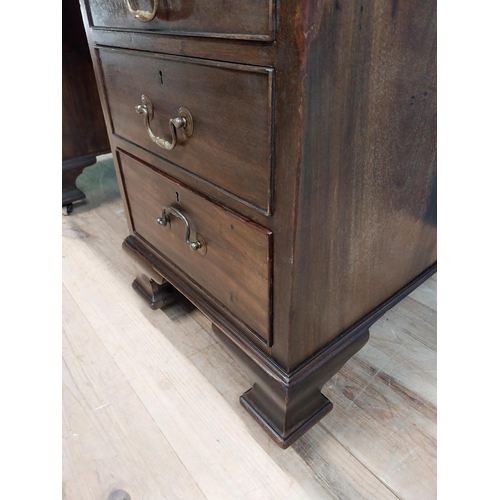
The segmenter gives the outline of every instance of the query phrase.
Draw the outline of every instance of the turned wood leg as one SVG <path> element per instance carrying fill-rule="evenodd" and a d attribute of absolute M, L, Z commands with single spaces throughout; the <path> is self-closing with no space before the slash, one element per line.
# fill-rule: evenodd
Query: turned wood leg
<path fill-rule="evenodd" d="M 132 282 L 132 287 L 148 304 L 153 310 L 165 307 L 175 302 L 179 296 L 179 292 L 169 283 L 154 269 L 153 269 L 141 255 L 134 251 L 124 242 L 122 246 L 123 250 L 131 257 L 136 269 L 136 279 Z"/>
<path fill-rule="evenodd" d="M 213 331 L 235 357 L 242 361 L 253 386 L 240 397 L 241 403 L 278 445 L 286 449 L 332 409 L 332 403 L 320 392 L 323 386 L 345 363 L 352 355 L 364 346 L 369 337 L 368 329 L 356 333 L 331 344 L 291 372 L 287 372 L 280 367 L 270 358 L 263 354 L 256 358 L 250 350 L 243 351 L 238 347 L 218 328 L 213 324 Z"/>

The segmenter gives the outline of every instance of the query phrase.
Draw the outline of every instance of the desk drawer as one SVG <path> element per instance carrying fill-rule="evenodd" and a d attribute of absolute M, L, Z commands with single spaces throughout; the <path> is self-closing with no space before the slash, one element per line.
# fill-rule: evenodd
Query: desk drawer
<path fill-rule="evenodd" d="M 274 0 L 88 0 L 90 16 L 90 25 L 94 27 L 126 29 L 136 31 L 149 31 L 157 33 L 257 40 L 274 40 L 273 16 Z"/>
<path fill-rule="evenodd" d="M 140 52 L 101 48 L 99 52 L 111 118 L 113 133 L 146 149 L 204 180 L 216 187 L 267 214 L 271 212 L 272 144 L 272 105 L 273 75 L 271 69 L 181 57 L 150 54 Z M 189 111 L 193 119 L 192 135 L 188 137 L 182 127 L 175 130 L 177 144 L 170 150 L 161 147 L 150 134 L 172 143 L 171 119 L 178 117 L 181 106 Z M 146 113 L 138 114 L 135 107 L 143 104 L 142 95 L 146 95 L 151 104 L 149 126 Z"/>
<path fill-rule="evenodd" d="M 119 150 L 119 164 L 134 231 L 201 286 L 233 315 L 247 326 L 252 336 L 266 343 L 270 342 L 272 263 L 272 233 L 250 221 L 209 201 L 194 191 Z M 193 251 L 187 243 L 187 227 L 190 228 L 189 241 L 202 246 Z"/>

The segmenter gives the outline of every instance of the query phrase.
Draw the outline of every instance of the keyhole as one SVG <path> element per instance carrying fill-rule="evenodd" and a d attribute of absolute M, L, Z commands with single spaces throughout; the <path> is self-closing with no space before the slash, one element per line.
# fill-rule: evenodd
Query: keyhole
<path fill-rule="evenodd" d="M 159 74 L 160 84 L 163 85 L 163 77 L 162 72 L 163 71 L 159 70 Z"/>
<path fill-rule="evenodd" d="M 174 193 L 176 194 L 176 201 L 179 202 L 180 201 L 178 192 Z"/>

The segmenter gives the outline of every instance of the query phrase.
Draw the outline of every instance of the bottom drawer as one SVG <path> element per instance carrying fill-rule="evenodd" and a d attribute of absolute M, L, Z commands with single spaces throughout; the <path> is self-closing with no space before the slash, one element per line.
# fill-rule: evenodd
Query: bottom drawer
<path fill-rule="evenodd" d="M 197 192 L 121 151 L 117 151 L 118 162 L 126 197 L 133 232 L 145 240 L 197 283 L 222 306 L 228 316 L 233 315 L 247 326 L 253 336 L 270 346 L 271 333 L 272 232 L 212 202 Z"/>

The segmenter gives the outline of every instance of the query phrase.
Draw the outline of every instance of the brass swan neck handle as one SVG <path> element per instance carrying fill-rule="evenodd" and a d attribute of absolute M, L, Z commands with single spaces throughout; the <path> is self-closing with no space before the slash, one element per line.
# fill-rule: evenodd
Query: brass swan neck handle
<path fill-rule="evenodd" d="M 157 13 L 158 7 L 158 0 L 153 0 L 153 11 L 141 10 L 137 10 L 133 8 L 131 4 L 131 0 L 126 0 L 126 5 L 128 10 L 133 17 L 138 20 L 143 22 L 147 22 L 152 21 L 155 17 Z"/>
<path fill-rule="evenodd" d="M 141 95 L 141 103 L 135 107 L 137 114 L 144 114 L 144 124 L 150 138 L 153 142 L 163 149 L 170 150 L 174 149 L 177 143 L 177 129 L 182 128 L 186 136 L 188 137 L 192 136 L 194 129 L 194 124 L 192 115 L 187 109 L 182 107 L 178 109 L 179 116 L 175 118 L 170 119 L 170 130 L 172 138 L 171 142 L 165 139 L 155 135 L 152 131 L 150 122 L 153 118 L 154 114 L 153 106 L 151 100 L 145 95 Z"/>
<path fill-rule="evenodd" d="M 191 227 L 189 221 L 185 215 L 179 210 L 172 206 L 167 205 L 162 208 L 161 216 L 156 219 L 156 221 L 160 226 L 170 227 L 170 214 L 182 220 L 186 226 L 185 239 L 186 244 L 194 251 L 200 250 L 201 255 L 205 255 L 207 250 L 206 243 L 202 236 L 198 234 L 195 235 L 195 239 L 193 242 L 191 239 Z"/>

